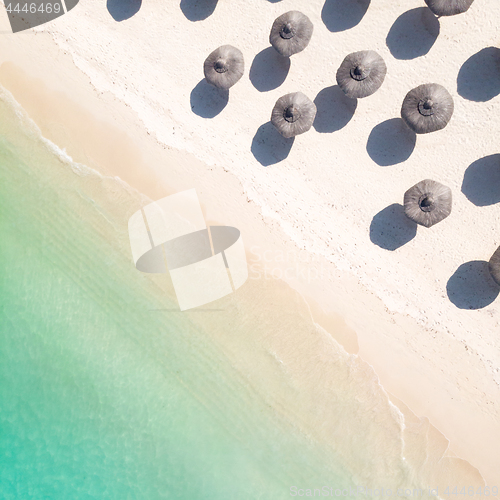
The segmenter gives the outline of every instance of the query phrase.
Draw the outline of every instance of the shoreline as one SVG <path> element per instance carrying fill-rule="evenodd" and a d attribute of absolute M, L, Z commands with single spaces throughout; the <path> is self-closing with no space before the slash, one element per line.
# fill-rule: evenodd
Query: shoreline
<path fill-rule="evenodd" d="M 97 92 L 75 66 L 70 67 L 70 56 L 62 54 L 46 33 L 36 32 L 37 40 L 46 51 L 47 59 L 36 62 L 33 56 L 21 55 L 23 45 L 28 46 L 29 36 L 0 48 L 2 62 L 14 56 L 17 63 L 0 65 L 0 82 L 12 93 L 41 129 L 44 136 L 65 150 L 75 161 L 83 163 L 105 175 L 117 176 L 152 199 L 165 196 L 165 191 L 190 188 L 194 177 L 207 220 L 218 221 L 244 228 L 248 236 L 244 239 L 246 248 L 286 248 L 293 255 L 298 253 L 297 246 L 284 235 L 272 212 L 262 215 L 259 207 L 248 195 L 237 179 L 220 164 L 207 166 L 186 152 L 176 151 L 161 144 L 146 131 L 133 111 L 111 95 Z M 478 416 L 476 400 L 486 401 L 485 389 L 494 394 L 490 402 L 498 407 L 498 388 L 489 377 L 489 386 L 482 381 L 488 375 L 480 360 L 464 349 L 461 341 L 452 337 L 444 339 L 442 344 L 429 346 L 436 351 L 422 362 L 417 342 L 411 343 L 412 335 L 424 343 L 431 332 L 412 318 L 388 309 L 349 269 L 339 269 L 320 255 L 315 262 L 329 271 L 327 283 L 303 282 L 295 276 L 289 284 L 307 299 L 313 317 L 319 325 L 338 324 L 345 318 L 346 326 L 337 340 L 352 354 L 357 354 L 374 369 L 386 391 L 403 401 L 418 415 L 425 415 L 450 439 L 452 452 L 480 469 L 489 484 L 495 485 L 498 457 L 486 455 L 486 447 L 478 446 L 477 442 L 490 443 L 499 435 L 496 410 Z M 167 158 L 177 164 L 166 179 L 161 166 Z M 458 382 L 468 398 L 464 401 L 452 403 L 452 395 L 464 398 L 454 384 Z M 461 422 L 453 422 L 453 428 L 447 421 L 447 412 L 460 414 Z M 221 185 L 238 196 L 218 199 Z M 45 65 L 56 54 L 55 62 L 48 63 L 54 74 L 47 80 Z M 289 262 L 273 262 L 273 267 L 286 271 Z M 86 111 L 74 101 L 77 94 L 79 103 L 90 104 L 90 111 Z M 460 360 L 469 368 L 464 374 L 457 368 Z M 32 68 L 29 74 L 18 68 L 24 63 Z M 69 83 L 73 94 L 70 99 L 63 87 Z M 360 318 L 359 311 L 370 312 L 370 318 Z M 445 388 L 436 387 L 436 379 L 446 383 Z M 440 358 L 444 353 L 451 353 L 443 364 Z M 110 142 L 116 145 L 112 155 L 109 149 Z M 146 168 L 151 175 L 146 181 L 144 174 Z M 331 296 L 336 298 L 338 303 L 332 305 Z M 424 383 L 419 391 L 413 386 Z M 39 85 L 43 76 L 46 87 Z M 308 269 L 310 261 L 301 266 Z M 429 400 L 422 395 L 427 391 Z M 123 153 L 116 158 L 116 151 Z M 391 372 L 398 373 L 398 380 Z"/>

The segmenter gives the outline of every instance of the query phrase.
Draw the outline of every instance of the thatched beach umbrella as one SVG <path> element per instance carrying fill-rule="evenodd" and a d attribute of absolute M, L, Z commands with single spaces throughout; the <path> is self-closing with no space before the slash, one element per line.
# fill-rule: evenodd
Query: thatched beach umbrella
<path fill-rule="evenodd" d="M 425 134 L 443 129 L 448 123 L 452 116 L 454 109 L 454 103 L 452 98 L 448 91 L 442 86 L 438 84 L 424 84 L 409 91 L 403 102 L 401 110 L 401 116 L 408 126 L 418 134 Z"/>
<path fill-rule="evenodd" d="M 472 4 L 474 0 L 424 0 L 430 9 L 435 15 L 440 16 L 450 16 L 459 14 L 467 11 Z"/>
<path fill-rule="evenodd" d="M 498 247 L 496 251 L 494 253 L 489 262 L 489 269 L 490 273 L 494 280 L 499 286 L 500 284 L 500 247 Z"/>
<path fill-rule="evenodd" d="M 285 95 L 278 99 L 272 111 L 271 122 L 285 138 L 290 138 L 308 131 L 311 127 L 315 118 L 317 109 L 315 104 L 306 96 L 300 92 Z"/>
<path fill-rule="evenodd" d="M 313 30 L 313 24 L 307 16 L 298 11 L 291 11 L 279 16 L 274 22 L 270 34 L 270 43 L 282 56 L 289 57 L 294 54 L 300 52 L 306 48 L 312 36 Z"/>
<path fill-rule="evenodd" d="M 369 96 L 376 92 L 383 83 L 387 70 L 386 64 L 380 55 L 373 50 L 355 52 L 350 54 L 344 59 L 337 72 L 336 77 L 338 85 L 349 98 L 361 98 Z"/>
<path fill-rule="evenodd" d="M 407 191 L 404 195 L 404 211 L 407 217 L 417 223 L 426 227 L 430 227 L 446 218 L 451 213 L 452 205 L 452 194 L 450 188 L 432 180 L 427 179 L 418 183 Z"/>
<path fill-rule="evenodd" d="M 219 88 L 227 90 L 237 82 L 242 77 L 244 70 L 244 60 L 242 52 L 238 49 L 230 45 L 224 45 L 213 51 L 207 58 L 204 63 L 204 72 L 206 80 L 211 84 Z"/>

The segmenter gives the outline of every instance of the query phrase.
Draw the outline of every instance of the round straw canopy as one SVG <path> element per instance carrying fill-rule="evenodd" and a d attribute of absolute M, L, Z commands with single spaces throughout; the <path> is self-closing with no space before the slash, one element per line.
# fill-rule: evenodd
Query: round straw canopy
<path fill-rule="evenodd" d="M 270 34 L 270 42 L 275 49 L 283 56 L 288 57 L 305 49 L 309 43 L 313 32 L 313 25 L 309 18 L 301 12 L 295 11 L 291 11 L 279 16 L 274 22 Z"/>
<path fill-rule="evenodd" d="M 404 195 L 404 211 L 407 217 L 417 223 L 426 227 L 430 227 L 446 218 L 451 213 L 452 205 L 452 194 L 450 188 L 432 180 L 427 179 L 418 183 L 407 191 Z"/>
<path fill-rule="evenodd" d="M 490 273 L 494 280 L 499 286 L 500 284 L 500 246 L 495 252 L 491 258 L 489 262 L 489 269 Z"/>
<path fill-rule="evenodd" d="M 317 109 L 315 104 L 306 96 L 300 92 L 285 95 L 278 99 L 272 111 L 271 122 L 285 138 L 290 138 L 308 131 L 311 127 L 315 118 Z"/>
<path fill-rule="evenodd" d="M 238 49 L 230 45 L 224 45 L 213 51 L 207 58 L 204 63 L 204 72 L 206 80 L 211 84 L 219 88 L 228 90 L 231 87 L 242 77 L 244 70 L 244 61 L 242 52 Z"/>
<path fill-rule="evenodd" d="M 424 84 L 411 90 L 406 96 L 403 102 L 401 110 L 401 116 L 408 126 L 418 134 L 425 134 L 443 129 L 448 123 L 452 116 L 454 109 L 453 99 L 447 90 L 442 86 L 438 84 Z"/>
<path fill-rule="evenodd" d="M 338 85 L 349 98 L 361 98 L 369 96 L 376 92 L 383 83 L 387 70 L 386 64 L 380 55 L 373 50 L 350 53 L 344 60 L 337 71 L 336 77 Z"/>
<path fill-rule="evenodd" d="M 424 0 L 430 9 L 435 15 L 440 16 L 450 16 L 459 14 L 467 11 L 472 4 L 474 0 Z"/>

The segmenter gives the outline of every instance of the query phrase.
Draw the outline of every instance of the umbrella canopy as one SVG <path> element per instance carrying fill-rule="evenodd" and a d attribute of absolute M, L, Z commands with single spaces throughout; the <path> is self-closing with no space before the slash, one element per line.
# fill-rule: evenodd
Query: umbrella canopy
<path fill-rule="evenodd" d="M 440 16 L 450 16 L 462 13 L 468 10 L 472 4 L 474 0 L 424 0 L 430 9 L 435 15 Z"/>
<path fill-rule="evenodd" d="M 219 88 L 227 90 L 232 86 L 242 77 L 244 70 L 244 60 L 242 52 L 238 49 L 230 45 L 224 45 L 213 51 L 207 58 L 204 63 L 204 72 L 206 80 L 211 84 Z"/>
<path fill-rule="evenodd" d="M 407 191 L 404 195 L 404 211 L 407 217 L 417 223 L 426 227 L 430 227 L 446 218 L 451 213 L 452 205 L 452 194 L 450 188 L 432 180 L 427 179 L 418 183 Z"/>
<path fill-rule="evenodd" d="M 306 96 L 300 92 L 285 95 L 278 99 L 272 111 L 271 122 L 285 138 L 290 138 L 308 131 L 311 127 L 315 118 L 317 109 L 315 104 Z"/>
<path fill-rule="evenodd" d="M 376 92 L 383 83 L 387 70 L 386 64 L 380 55 L 373 50 L 350 53 L 344 60 L 337 71 L 336 77 L 338 85 L 349 98 L 361 98 L 369 96 Z"/>
<path fill-rule="evenodd" d="M 491 275 L 497 284 L 500 285 L 500 246 L 495 252 L 491 258 L 489 262 L 489 270 Z"/>
<path fill-rule="evenodd" d="M 307 16 L 298 11 L 291 11 L 279 16 L 274 22 L 270 34 L 270 43 L 282 56 L 289 57 L 294 54 L 300 52 L 306 48 L 312 36 L 313 30 L 313 24 Z"/>
<path fill-rule="evenodd" d="M 448 91 L 442 86 L 438 84 L 424 84 L 411 90 L 406 96 L 402 104 L 401 113 L 402 118 L 411 129 L 418 134 L 425 134 L 443 129 L 448 123 L 452 116 L 454 109 L 454 103 L 452 98 Z"/>

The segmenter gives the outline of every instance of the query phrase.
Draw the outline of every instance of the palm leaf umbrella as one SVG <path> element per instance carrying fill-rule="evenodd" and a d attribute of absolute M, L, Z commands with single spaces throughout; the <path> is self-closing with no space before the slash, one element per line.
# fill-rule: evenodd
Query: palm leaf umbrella
<path fill-rule="evenodd" d="M 212 52 L 207 58 L 204 63 L 204 72 L 207 82 L 219 88 L 227 90 L 231 87 L 242 77 L 244 70 L 244 60 L 242 52 L 238 49 L 230 45 L 223 45 Z"/>
<path fill-rule="evenodd" d="M 489 262 L 489 270 L 491 275 L 497 284 L 500 285 L 500 247 L 498 247 L 496 251 L 494 253 Z"/>
<path fill-rule="evenodd" d="M 474 0 L 424 0 L 430 9 L 435 15 L 440 16 L 450 16 L 459 14 L 467 11 L 472 4 Z"/>
<path fill-rule="evenodd" d="M 387 70 L 386 64 L 380 55 L 373 50 L 355 52 L 350 54 L 344 59 L 337 72 L 336 77 L 338 85 L 349 98 L 362 98 L 371 95 L 377 91 L 383 83 Z"/>
<path fill-rule="evenodd" d="M 285 95 L 278 99 L 272 111 L 271 122 L 285 138 L 290 138 L 308 131 L 311 127 L 315 118 L 317 109 L 315 104 L 306 96 L 300 92 L 296 92 Z"/>
<path fill-rule="evenodd" d="M 452 205 L 452 193 L 450 188 L 432 180 L 427 179 L 418 183 L 407 191 L 404 195 L 404 211 L 407 217 L 417 223 L 426 227 L 430 227 L 446 218 L 451 213 Z"/>
<path fill-rule="evenodd" d="M 287 57 L 302 51 L 307 47 L 312 36 L 314 26 L 308 17 L 299 11 L 291 11 L 279 16 L 274 22 L 270 34 L 270 43 L 282 56 Z"/>
<path fill-rule="evenodd" d="M 452 98 L 448 91 L 442 86 L 438 84 L 424 84 L 409 91 L 403 102 L 401 110 L 401 116 L 408 126 L 418 134 L 425 134 L 443 129 L 448 123 L 452 116 L 454 109 L 454 103 Z"/>

